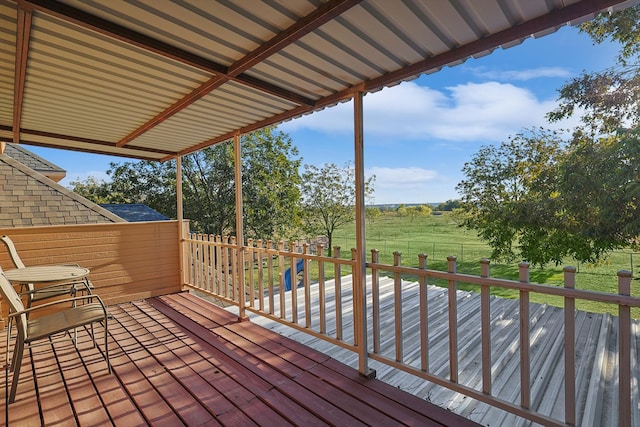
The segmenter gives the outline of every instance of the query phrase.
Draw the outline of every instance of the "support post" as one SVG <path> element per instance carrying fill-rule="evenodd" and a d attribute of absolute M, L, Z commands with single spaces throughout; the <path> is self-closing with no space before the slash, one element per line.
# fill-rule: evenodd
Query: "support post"
<path fill-rule="evenodd" d="M 243 200 L 242 177 L 242 167 L 241 140 L 239 132 L 236 132 L 234 136 L 234 150 L 235 160 L 234 164 L 235 172 L 235 194 L 236 216 L 236 239 L 237 261 L 237 281 L 239 312 L 239 320 L 249 320 L 246 314 L 245 289 L 245 265 L 244 246 L 243 223 Z"/>
<path fill-rule="evenodd" d="M 356 266 L 354 270 L 354 278 L 356 282 L 354 299 L 355 319 L 355 332 L 358 336 L 359 368 L 360 375 L 369 378 L 375 378 L 375 371 L 370 370 L 368 363 L 367 319 L 366 312 L 366 246 L 365 223 L 365 192 L 364 159 L 363 102 L 363 91 L 357 91 L 354 97 L 354 142 L 355 164 L 355 184 L 356 238 Z"/>

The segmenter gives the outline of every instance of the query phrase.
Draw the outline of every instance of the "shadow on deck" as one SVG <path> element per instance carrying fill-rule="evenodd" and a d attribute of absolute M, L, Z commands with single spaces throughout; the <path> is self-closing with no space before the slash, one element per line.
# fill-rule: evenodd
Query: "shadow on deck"
<path fill-rule="evenodd" d="M 100 350 L 92 347 L 87 331 L 80 329 L 78 349 L 68 340 L 36 348 L 24 358 L 16 402 L 9 406 L 9 425 L 141 425 L 196 426 L 207 425 L 266 426 L 305 425 L 383 425 L 460 426 L 476 424 L 380 381 L 361 378 L 357 371 L 317 351 L 249 322 L 238 322 L 234 315 L 187 292 L 109 307 L 114 318 L 109 326 L 111 359 L 114 371 L 109 375 Z M 5 420 L 5 408 L 3 404 L 0 420 Z M 32 361 L 37 383 L 34 388 Z M 4 333 L 0 337 L 3 346 L 6 341 Z M 3 386 L 0 393 L 4 402 L 5 391 Z"/>

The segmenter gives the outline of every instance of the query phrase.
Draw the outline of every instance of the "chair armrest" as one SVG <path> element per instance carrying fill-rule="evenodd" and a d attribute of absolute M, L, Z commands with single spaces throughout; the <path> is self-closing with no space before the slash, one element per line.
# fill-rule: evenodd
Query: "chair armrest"
<path fill-rule="evenodd" d="M 61 300 L 57 300 L 49 303 L 39 305 L 16 312 L 10 313 L 7 318 L 11 318 L 34 311 L 64 303 L 82 300 L 97 300 L 105 311 L 107 311 L 106 306 L 99 296 L 95 294 L 90 294 L 88 295 L 70 298 L 66 298 Z"/>

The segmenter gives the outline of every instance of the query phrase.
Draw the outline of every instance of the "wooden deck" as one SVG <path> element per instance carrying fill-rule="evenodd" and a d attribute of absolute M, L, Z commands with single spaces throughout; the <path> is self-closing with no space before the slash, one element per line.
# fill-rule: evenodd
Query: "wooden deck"
<path fill-rule="evenodd" d="M 68 340 L 38 347 L 24 359 L 16 401 L 8 409 L 9 425 L 73 425 L 92 426 L 109 425 L 136 426 L 140 425 L 193 426 L 226 425 L 246 426 L 251 425 L 279 426 L 292 425 L 381 425 L 460 426 L 476 424 L 380 381 L 361 378 L 355 370 L 317 351 L 249 322 L 240 322 L 230 313 L 190 294 L 181 293 L 109 307 L 114 319 L 109 325 L 111 359 L 114 374 L 109 374 L 99 349 L 92 348 L 87 332 L 80 330 L 78 349 Z M 37 390 L 34 386 L 31 360 L 35 371 Z M 6 413 L 3 405 L 0 422 L 4 422 Z M 3 402 L 5 395 L 4 386 L 1 391 Z"/>

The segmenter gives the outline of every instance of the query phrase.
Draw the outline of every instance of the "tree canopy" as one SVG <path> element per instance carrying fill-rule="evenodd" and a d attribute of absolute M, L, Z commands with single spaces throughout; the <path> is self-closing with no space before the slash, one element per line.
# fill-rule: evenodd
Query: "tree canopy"
<path fill-rule="evenodd" d="M 303 230 L 312 235 L 325 235 L 328 239 L 328 251 L 330 257 L 332 252 L 332 239 L 334 231 L 338 228 L 353 221 L 355 216 L 355 170 L 350 164 L 340 167 L 332 163 L 320 167 L 313 165 L 305 165 L 302 181 Z M 367 178 L 365 185 L 365 197 L 370 197 L 373 193 L 373 184 L 375 176 Z"/>
<path fill-rule="evenodd" d="M 497 147 L 485 146 L 462 168 L 466 178 L 456 186 L 462 197 L 464 212 L 462 224 L 477 231 L 480 236 L 488 241 L 493 250 L 492 257 L 498 259 L 512 259 L 518 256 L 537 264 L 560 263 L 567 256 L 586 262 L 597 261 L 613 249 L 627 247 L 637 248 L 640 228 L 640 144 L 638 126 L 640 119 L 640 69 L 638 60 L 640 52 L 640 5 L 611 14 L 602 14 L 581 27 L 597 44 L 609 39 L 622 44 L 617 66 L 597 73 L 585 73 L 564 85 L 559 91 L 559 106 L 547 116 L 553 122 L 582 111 L 581 125 L 574 129 L 571 138 L 562 137 L 559 133 L 541 129 L 523 132 Z"/>
<path fill-rule="evenodd" d="M 282 238 L 300 223 L 300 176 L 298 170 L 301 163 L 297 150 L 288 135 L 271 127 L 241 137 L 245 237 L 260 239 Z M 184 215 L 191 220 L 192 231 L 218 235 L 235 233 L 235 181 L 233 144 L 227 141 L 185 156 L 182 161 Z M 176 218 L 176 179 L 175 162 L 132 161 L 119 164 L 112 163 L 107 173 L 111 178 L 111 182 L 98 181 L 94 178 L 71 183 L 73 190 L 97 203 L 143 203 L 172 218 Z"/>

